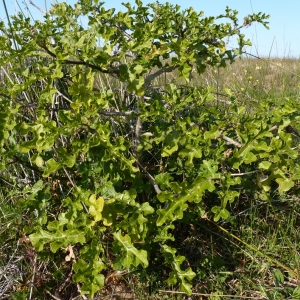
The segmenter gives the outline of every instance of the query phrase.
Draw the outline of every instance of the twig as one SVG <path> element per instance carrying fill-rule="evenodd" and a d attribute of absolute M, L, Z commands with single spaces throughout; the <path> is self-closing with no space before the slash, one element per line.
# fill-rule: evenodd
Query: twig
<path fill-rule="evenodd" d="M 73 101 L 71 100 L 66 96 L 59 91 L 57 89 L 56 93 L 63 98 L 69 102 L 69 103 L 73 103 Z"/>
<path fill-rule="evenodd" d="M 8 299 L 12 296 L 10 295 L 6 295 L 2 296 L 2 294 L 0 300 Z"/>
<path fill-rule="evenodd" d="M 39 7 L 30 0 L 29 1 L 29 3 L 41 12 L 45 14 L 47 13 Z"/>
<path fill-rule="evenodd" d="M 272 131 L 277 129 L 278 127 L 279 126 L 275 125 L 268 130 L 271 131 Z"/>
<path fill-rule="evenodd" d="M 72 187 L 75 187 L 75 184 L 72 179 L 70 174 L 68 172 L 64 166 L 63 169 L 70 182 L 72 185 Z"/>
<path fill-rule="evenodd" d="M 235 140 L 232 139 L 224 135 L 220 135 L 221 139 L 222 138 L 231 144 L 232 144 L 239 148 L 243 147 L 243 144 L 240 143 L 235 141 Z"/>
<path fill-rule="evenodd" d="M 83 65 L 99 71 L 102 73 L 114 75 L 118 75 L 119 74 L 119 70 L 118 69 L 110 70 L 104 69 L 96 65 L 90 64 L 90 63 L 78 60 L 62 60 L 62 63 L 67 64 L 79 65 Z M 55 54 L 50 50 L 46 47 L 45 43 L 39 43 L 39 46 L 45 51 L 52 57 L 56 59 L 57 59 L 56 54 Z"/>
<path fill-rule="evenodd" d="M 8 165 L 13 164 L 16 162 L 23 165 L 24 166 L 40 174 L 44 173 L 38 168 L 33 165 L 32 166 L 29 162 L 23 161 L 15 155 L 13 158 L 14 158 L 14 161 L 8 163 Z"/>
<path fill-rule="evenodd" d="M 133 116 L 133 115 L 135 116 L 140 114 L 140 112 L 136 110 L 123 112 L 117 111 L 103 111 L 101 110 L 97 112 L 99 113 L 99 114 L 107 116 Z"/>
<path fill-rule="evenodd" d="M 7 180 L 0 176 L 0 180 L 1 180 L 7 184 L 11 186 L 13 186 L 15 185 L 11 182 Z"/>
<path fill-rule="evenodd" d="M 153 186 L 156 193 L 159 194 L 162 192 L 159 187 L 155 180 L 149 172 L 147 172 L 147 171 L 138 160 L 137 158 L 136 160 L 137 164 L 139 165 L 146 174 L 150 181 Z"/>
<path fill-rule="evenodd" d="M 29 299 L 30 300 L 32 299 L 33 291 L 34 283 L 36 272 L 36 267 L 37 255 L 35 255 L 34 262 L 33 272 L 31 281 L 31 285 Z"/>
<path fill-rule="evenodd" d="M 243 173 L 233 173 L 229 175 L 233 177 L 234 177 L 247 175 L 261 172 L 261 170 L 256 170 L 252 171 Z"/>
<path fill-rule="evenodd" d="M 157 77 L 164 73 L 171 72 L 179 67 L 177 66 L 179 65 L 173 65 L 175 66 L 165 67 L 161 69 L 160 69 L 154 73 L 149 75 L 149 76 L 145 78 L 145 82 L 144 86 L 146 87 L 150 85 L 151 81 L 155 79 Z"/>
<path fill-rule="evenodd" d="M 68 282 L 70 282 L 73 274 L 73 268 L 71 268 L 71 270 L 67 278 L 62 284 L 59 288 L 58 291 L 59 294 L 65 287 Z"/>
<path fill-rule="evenodd" d="M 61 299 L 53 295 L 47 290 L 46 289 L 46 293 L 50 295 L 53 299 L 57 300 L 61 300 Z"/>
<path fill-rule="evenodd" d="M 135 130 L 135 139 L 134 143 L 135 141 L 134 147 L 135 145 L 135 152 L 136 152 L 135 154 L 137 155 L 137 151 L 138 145 L 139 145 L 141 141 L 142 129 L 142 121 L 140 117 L 138 117 L 136 121 Z"/>
<path fill-rule="evenodd" d="M 85 295 L 81 293 L 81 289 L 79 283 L 77 283 L 77 287 L 78 291 L 81 295 L 81 297 L 85 300 L 89 299 L 85 296 Z"/>
<path fill-rule="evenodd" d="M 229 137 L 222 134 L 221 133 L 225 130 L 223 130 L 217 138 L 219 138 L 219 137 L 224 139 L 225 140 L 229 143 L 234 145 L 239 148 L 243 147 L 244 145 L 236 141 L 231 138 L 229 138 Z M 275 125 L 273 126 L 268 130 L 271 131 L 272 131 L 278 128 L 279 127 Z"/>
<path fill-rule="evenodd" d="M 133 40 L 133 37 L 124 30 L 121 29 L 120 26 L 115 25 L 111 24 L 111 25 L 115 27 L 125 35 L 129 40 L 129 41 Z"/>

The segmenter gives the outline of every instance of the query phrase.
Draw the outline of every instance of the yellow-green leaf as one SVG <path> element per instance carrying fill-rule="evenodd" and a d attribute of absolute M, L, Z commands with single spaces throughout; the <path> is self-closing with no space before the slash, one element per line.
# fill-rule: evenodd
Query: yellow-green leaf
<path fill-rule="evenodd" d="M 95 222 L 97 222 L 101 220 L 102 218 L 102 213 L 104 205 L 104 198 L 102 197 L 98 197 L 100 198 L 96 199 L 96 195 L 94 194 L 90 196 L 89 201 L 91 204 L 91 206 L 89 208 L 89 212 L 94 218 Z"/>

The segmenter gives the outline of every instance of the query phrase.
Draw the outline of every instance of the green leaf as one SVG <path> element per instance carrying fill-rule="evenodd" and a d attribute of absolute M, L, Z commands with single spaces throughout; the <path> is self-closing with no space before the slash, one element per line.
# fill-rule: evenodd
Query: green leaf
<path fill-rule="evenodd" d="M 165 257 L 167 262 L 171 265 L 173 270 L 170 274 L 169 278 L 167 281 L 169 285 L 171 285 L 176 284 L 179 280 L 180 286 L 180 290 L 185 293 L 189 295 L 193 294 L 191 289 L 192 285 L 187 282 L 187 280 L 190 281 L 197 275 L 191 270 L 193 269 L 189 268 L 183 271 L 180 266 L 186 258 L 183 256 L 176 256 L 176 249 L 170 247 L 166 245 L 162 245 L 161 250 Z"/>
<path fill-rule="evenodd" d="M 300 299 L 300 286 L 299 286 L 295 288 L 292 295 L 292 299 Z"/>
<path fill-rule="evenodd" d="M 115 238 L 114 245 L 114 251 L 119 252 L 121 252 L 121 255 L 116 259 L 114 264 L 118 268 L 132 269 L 132 267 L 136 267 L 141 264 L 144 268 L 148 267 L 147 251 L 143 250 L 139 250 L 135 248 L 131 241 L 131 239 L 128 234 L 123 236 L 121 232 L 119 231 L 115 233 L 112 234 Z"/>
<path fill-rule="evenodd" d="M 178 150 L 178 144 L 180 137 L 180 131 L 174 130 L 166 136 L 162 150 L 162 157 L 166 157 L 171 155 L 173 153 Z"/>
<path fill-rule="evenodd" d="M 189 83 L 189 77 L 191 73 L 192 69 L 192 66 L 189 64 L 186 63 L 184 64 L 177 69 L 180 71 L 180 76 L 187 80 Z"/>
<path fill-rule="evenodd" d="M 104 286 L 104 282 L 105 278 L 103 274 L 98 274 L 98 272 L 103 271 L 101 270 L 105 269 L 105 264 L 100 260 L 99 259 L 95 261 L 87 262 L 83 259 L 79 259 L 73 266 L 75 273 L 72 278 L 76 282 L 80 282 L 84 284 L 81 288 L 81 292 L 84 294 L 89 294 L 90 298 L 94 298 L 94 294 L 98 291 Z"/>
<path fill-rule="evenodd" d="M 161 173 L 157 175 L 156 174 L 155 179 L 156 183 L 163 189 L 164 189 L 169 186 L 169 181 L 173 179 L 173 177 L 168 173 Z"/>
<path fill-rule="evenodd" d="M 220 135 L 220 131 L 216 128 L 215 130 L 210 131 L 206 131 L 204 134 L 204 138 L 207 140 L 211 140 L 216 138 Z"/>
<path fill-rule="evenodd" d="M 221 207 L 217 206 L 213 206 L 215 207 L 212 207 L 211 211 L 215 214 L 214 219 L 215 222 L 219 221 L 219 220 L 221 217 L 220 210 L 221 212 Z"/>
<path fill-rule="evenodd" d="M 273 274 L 275 281 L 277 287 L 281 286 L 282 283 L 283 285 L 284 281 L 284 276 L 280 270 L 278 269 L 277 269 L 273 271 Z"/>
<path fill-rule="evenodd" d="M 175 240 L 174 236 L 170 233 L 169 234 L 168 230 L 173 230 L 175 228 L 174 224 L 170 224 L 162 227 L 158 228 L 158 232 L 155 238 L 154 237 L 154 242 L 162 242 L 163 244 L 167 241 L 169 240 L 173 241 Z"/>
<path fill-rule="evenodd" d="M 21 134 L 26 134 L 32 131 L 33 137 L 32 139 L 22 143 L 19 147 L 19 151 L 25 153 L 31 150 L 32 149 L 37 149 L 38 152 L 42 152 L 42 151 L 50 148 L 53 146 L 56 136 L 58 136 L 58 132 L 52 133 L 52 131 L 56 130 L 56 125 L 54 121 L 52 121 L 45 124 L 37 124 L 35 125 L 23 123 L 20 127 L 20 130 Z"/>
<path fill-rule="evenodd" d="M 249 152 L 246 153 L 243 158 L 245 164 L 249 164 L 256 161 L 257 159 L 257 158 L 253 153 L 249 151 Z"/>
<path fill-rule="evenodd" d="M 152 208 L 148 202 L 144 202 L 140 207 L 139 210 L 142 211 L 145 216 L 148 215 L 153 214 L 155 210 L 154 210 L 153 206 Z"/>
<path fill-rule="evenodd" d="M 62 169 L 62 164 L 59 162 L 57 162 L 52 158 L 50 159 L 46 162 L 46 167 L 43 174 L 43 177 L 49 177 L 50 175 L 50 174 L 54 173 L 60 169 L 61 167 Z"/>
<path fill-rule="evenodd" d="M 180 150 L 179 155 L 179 156 L 183 158 L 186 157 L 188 158 L 185 164 L 187 165 L 185 166 L 194 166 L 193 161 L 194 158 L 201 158 L 202 156 L 202 150 L 196 148 L 191 145 L 187 145 L 185 149 Z"/>
<path fill-rule="evenodd" d="M 58 249 L 62 247 L 67 247 L 68 244 L 85 243 L 86 239 L 85 238 L 85 234 L 82 230 L 72 229 L 64 230 L 58 226 L 56 231 L 47 231 L 40 228 L 34 233 L 29 236 L 30 240 L 34 247 L 38 251 L 42 251 L 45 245 L 46 244 L 50 244 L 50 248 L 53 253 L 57 252 Z"/>
<path fill-rule="evenodd" d="M 277 182 L 279 186 L 278 188 L 279 192 L 281 195 L 285 192 L 289 191 L 294 185 L 295 184 L 293 180 L 292 179 L 284 178 L 286 179 L 282 178 L 277 178 L 276 181 Z"/>
<path fill-rule="evenodd" d="M 104 251 L 101 245 L 98 240 L 99 239 L 94 238 L 90 244 L 84 247 L 80 250 L 80 254 L 81 258 L 73 265 L 73 268 L 75 273 L 72 278 L 75 282 L 79 282 L 83 283 L 81 290 L 82 293 L 87 294 L 93 299 L 95 292 L 99 291 L 104 285 L 104 275 L 99 273 L 106 268 L 106 267 L 102 260 L 100 256 Z"/>
<path fill-rule="evenodd" d="M 263 161 L 259 163 L 259 168 L 262 169 L 267 170 L 271 167 L 272 163 L 268 161 Z"/>
<path fill-rule="evenodd" d="M 176 201 L 177 200 L 173 200 L 170 204 L 169 203 L 166 209 L 158 209 L 157 212 L 159 216 L 156 223 L 158 227 L 159 226 L 163 225 L 165 222 L 170 221 L 172 222 L 178 219 L 182 219 L 183 217 L 183 213 L 188 207 L 188 206 L 185 202 L 188 200 L 184 197 L 181 197 L 181 198 Z"/>
<path fill-rule="evenodd" d="M 31 157 L 31 161 L 37 165 L 38 167 L 42 167 L 44 163 L 44 162 L 43 158 L 36 153 L 37 154 L 35 154 Z"/>
<path fill-rule="evenodd" d="M 94 218 L 95 222 L 102 220 L 102 214 L 101 214 L 103 210 L 104 204 L 104 198 L 100 197 L 97 200 L 95 194 L 94 194 L 90 196 L 89 200 L 90 204 L 91 204 L 89 208 L 89 212 Z"/>
<path fill-rule="evenodd" d="M 229 211 L 224 208 L 220 210 L 220 215 L 223 219 L 227 219 L 230 215 Z"/>
<path fill-rule="evenodd" d="M 136 74 L 141 74 L 144 70 L 143 66 L 141 65 L 138 65 L 134 66 L 134 69 Z"/>
<path fill-rule="evenodd" d="M 218 164 L 216 161 L 212 160 L 203 160 L 202 164 L 200 169 L 201 175 L 207 177 L 208 179 L 219 178 L 220 178 L 220 174 L 218 172 Z"/>
<path fill-rule="evenodd" d="M 173 194 L 169 192 L 163 192 L 158 195 L 158 199 L 162 202 L 167 202 L 168 204 L 166 208 L 162 209 L 158 209 L 157 212 L 159 216 L 156 222 L 157 226 L 161 226 L 168 221 L 172 222 L 178 219 L 182 219 L 184 211 L 188 208 L 187 201 L 198 203 L 202 200 L 202 196 L 205 191 L 208 190 L 212 192 L 215 188 L 213 181 L 207 180 L 208 179 L 199 175 L 192 184 L 188 187 L 182 189 L 179 195 Z"/>
<path fill-rule="evenodd" d="M 236 170 L 246 159 L 247 163 L 251 163 L 251 162 L 256 160 L 256 158 L 254 154 L 249 151 L 253 149 L 253 145 L 252 141 L 249 141 L 235 153 L 232 159 L 231 159 L 233 163 L 233 166 Z"/>
<path fill-rule="evenodd" d="M 60 163 L 67 165 L 70 169 L 75 164 L 76 160 L 76 156 L 69 153 L 67 151 L 65 148 L 60 147 L 56 149 L 57 153 L 61 159 Z"/>

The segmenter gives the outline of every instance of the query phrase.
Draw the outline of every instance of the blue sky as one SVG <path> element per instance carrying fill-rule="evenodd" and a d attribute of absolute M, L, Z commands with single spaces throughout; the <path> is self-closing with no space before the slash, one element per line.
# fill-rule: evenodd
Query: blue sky
<path fill-rule="evenodd" d="M 242 20 L 247 14 L 262 12 L 270 15 L 269 25 L 270 30 L 265 29 L 261 24 L 254 24 L 246 29 L 244 33 L 252 42 L 252 47 L 247 49 L 248 52 L 256 55 L 267 57 L 271 52 L 271 56 L 280 57 L 291 57 L 300 58 L 300 40 L 299 36 L 300 26 L 300 20 L 299 16 L 300 8 L 300 0 L 208 0 L 169 0 L 170 3 L 177 4 L 184 8 L 192 7 L 197 11 L 204 11 L 205 16 L 216 16 L 224 12 L 226 6 L 239 11 L 239 15 Z M 129 2 L 134 4 L 134 0 L 123 0 L 125 1 L 111 0 L 107 1 L 103 0 L 106 8 L 115 8 L 118 10 L 124 10 L 121 4 L 123 2 Z M 24 3 L 25 1 L 36 19 L 41 17 L 41 13 L 35 8 L 29 4 L 29 0 L 19 0 L 20 5 L 23 10 L 25 6 Z M 19 10 L 16 0 L 5 0 L 10 15 Z M 49 6 L 53 3 L 51 0 L 32 0 L 36 5 L 45 10 L 45 3 Z M 0 2 L 0 17 L 2 20 L 5 16 L 2 2 Z M 76 0 L 66 0 L 67 3 L 74 4 Z M 156 1 L 143 0 L 144 4 Z M 233 41 L 230 45 L 234 46 Z M 167 2 L 161 0 L 159 2 Z"/>

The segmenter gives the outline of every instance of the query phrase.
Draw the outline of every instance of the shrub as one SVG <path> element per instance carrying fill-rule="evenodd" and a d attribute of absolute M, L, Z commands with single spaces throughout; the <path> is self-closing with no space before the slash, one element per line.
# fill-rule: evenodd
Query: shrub
<path fill-rule="evenodd" d="M 216 103 L 212 89 L 175 84 L 166 75 L 176 70 L 188 84 L 193 72 L 202 73 L 207 65 L 224 67 L 241 54 L 242 47 L 248 44 L 240 30 L 256 20 L 266 26 L 267 16 L 261 13 L 248 16 L 242 25 L 238 25 L 237 12 L 226 8 L 225 14 L 217 17 L 205 17 L 191 8 L 183 11 L 168 3 L 143 6 L 141 1 L 136 0 L 136 7 L 124 3 L 127 12 L 108 11 L 97 1 L 81 0 L 73 7 L 63 3 L 54 5 L 43 21 L 32 22 L 21 14 L 13 17 L 8 27 L 1 23 L 0 47 L 3 76 L 1 85 L 0 142 L 2 146 L 0 168 L 3 182 L 18 186 L 23 196 L 22 205 L 31 216 L 24 222 L 24 234 L 28 236 L 35 249 L 49 255 L 63 250 L 67 252 L 65 259 L 72 262 L 73 281 L 81 283 L 81 292 L 92 296 L 104 286 L 105 274 L 110 270 L 150 270 L 154 266 L 162 266 L 169 274 L 167 281 L 170 285 L 179 284 L 181 291 L 191 295 L 191 281 L 195 275 L 192 269 L 183 265 L 185 258 L 177 252 L 181 229 L 186 230 L 204 218 L 225 219 L 230 216 L 229 205 L 245 193 L 268 201 L 275 185 L 281 194 L 291 189 L 300 174 L 294 160 L 298 155 L 290 133 L 285 130 L 297 121 L 298 103 L 288 99 L 279 109 L 267 103 L 258 104 L 249 115 L 227 89 L 228 101 Z M 238 49 L 228 50 L 224 40 L 236 35 L 240 44 Z M 64 264 L 62 257 L 53 256 L 59 266 Z M 154 82 L 158 80 L 164 83 L 158 89 Z M 227 19 L 228 23 L 219 23 L 223 19 Z"/>

